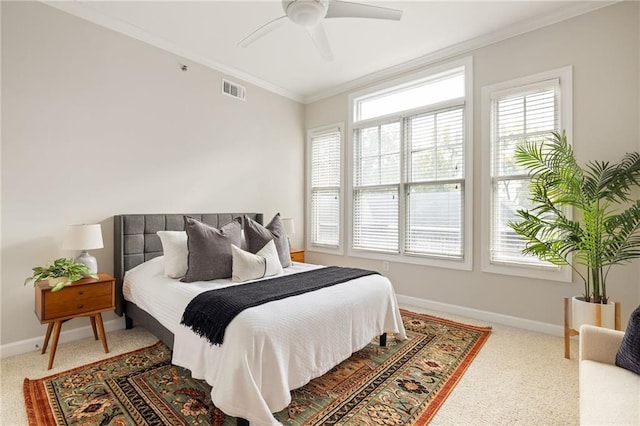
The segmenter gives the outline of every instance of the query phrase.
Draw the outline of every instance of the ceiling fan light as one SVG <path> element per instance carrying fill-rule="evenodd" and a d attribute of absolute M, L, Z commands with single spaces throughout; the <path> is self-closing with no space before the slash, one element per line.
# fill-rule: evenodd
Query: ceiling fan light
<path fill-rule="evenodd" d="M 296 0 L 289 3 L 286 9 L 286 13 L 290 20 L 296 24 L 307 27 L 314 26 L 318 24 L 325 16 L 327 11 L 327 2 L 312 0 Z"/>

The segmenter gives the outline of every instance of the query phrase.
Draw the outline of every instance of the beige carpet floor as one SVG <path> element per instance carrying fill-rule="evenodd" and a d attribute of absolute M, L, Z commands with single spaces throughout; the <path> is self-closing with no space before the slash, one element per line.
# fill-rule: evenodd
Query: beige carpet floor
<path fill-rule="evenodd" d="M 409 306 L 401 306 L 411 311 L 430 314 L 469 324 L 494 327 L 492 334 L 467 371 L 432 420 L 431 425 L 575 425 L 579 423 L 578 406 L 578 382 L 577 341 L 572 341 L 572 359 L 566 361 L 563 356 L 563 342 L 561 338 Z M 90 338 L 58 346 L 53 369 L 47 370 L 48 352 L 43 356 L 37 351 L 0 360 L 0 425 L 26 425 L 27 421 L 22 390 L 22 382 L 25 377 L 37 378 L 49 375 L 154 343 L 158 339 L 139 326 L 130 330 L 118 330 L 107 334 L 110 354 L 104 354 L 101 343 Z"/>

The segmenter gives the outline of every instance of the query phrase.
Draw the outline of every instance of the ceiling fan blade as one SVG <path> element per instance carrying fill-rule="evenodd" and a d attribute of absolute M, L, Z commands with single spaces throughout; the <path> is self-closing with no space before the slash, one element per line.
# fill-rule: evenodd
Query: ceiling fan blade
<path fill-rule="evenodd" d="M 260 38 L 264 36 L 279 27 L 285 22 L 284 19 L 288 17 L 285 15 L 268 22 L 250 34 L 237 44 L 241 47 L 246 47 Z"/>
<path fill-rule="evenodd" d="M 316 25 L 311 27 L 305 27 L 307 31 L 313 40 L 321 56 L 327 61 L 333 61 L 333 56 L 322 22 Z"/>
<path fill-rule="evenodd" d="M 342 18 L 346 17 L 355 18 L 369 18 L 376 19 L 399 20 L 401 19 L 403 11 L 399 10 L 364 4 L 337 0 L 330 0 L 327 13 L 325 18 Z"/>

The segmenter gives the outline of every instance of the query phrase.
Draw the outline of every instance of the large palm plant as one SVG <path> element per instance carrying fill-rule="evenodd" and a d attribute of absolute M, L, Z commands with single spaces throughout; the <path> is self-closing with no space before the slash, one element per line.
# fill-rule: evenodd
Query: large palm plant
<path fill-rule="evenodd" d="M 531 178 L 530 197 L 533 207 L 529 210 L 517 210 L 518 214 L 522 220 L 508 224 L 527 242 L 523 254 L 531 254 L 557 265 L 569 265 L 584 281 L 585 300 L 597 303 L 607 303 L 606 279 L 611 267 L 640 256 L 640 200 L 631 201 L 631 190 L 640 185 L 640 153 L 628 153 L 616 164 L 595 161 L 587 162 L 584 168 L 579 165 L 564 132 L 554 132 L 552 137 L 543 143 L 528 141 L 517 147 L 515 155 L 516 162 L 527 169 Z M 566 212 L 573 208 L 577 215 L 576 219 L 569 218 Z M 576 265 L 586 266 L 587 271 L 583 273 Z"/>

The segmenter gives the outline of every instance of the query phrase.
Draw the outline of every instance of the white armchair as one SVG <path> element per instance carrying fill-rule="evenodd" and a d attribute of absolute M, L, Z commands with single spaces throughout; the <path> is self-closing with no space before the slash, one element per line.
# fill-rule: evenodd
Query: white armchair
<path fill-rule="evenodd" d="M 640 375 L 615 365 L 616 355 L 625 332 L 587 325 L 582 325 L 580 329 L 579 358 L 580 425 L 640 425 Z"/>

